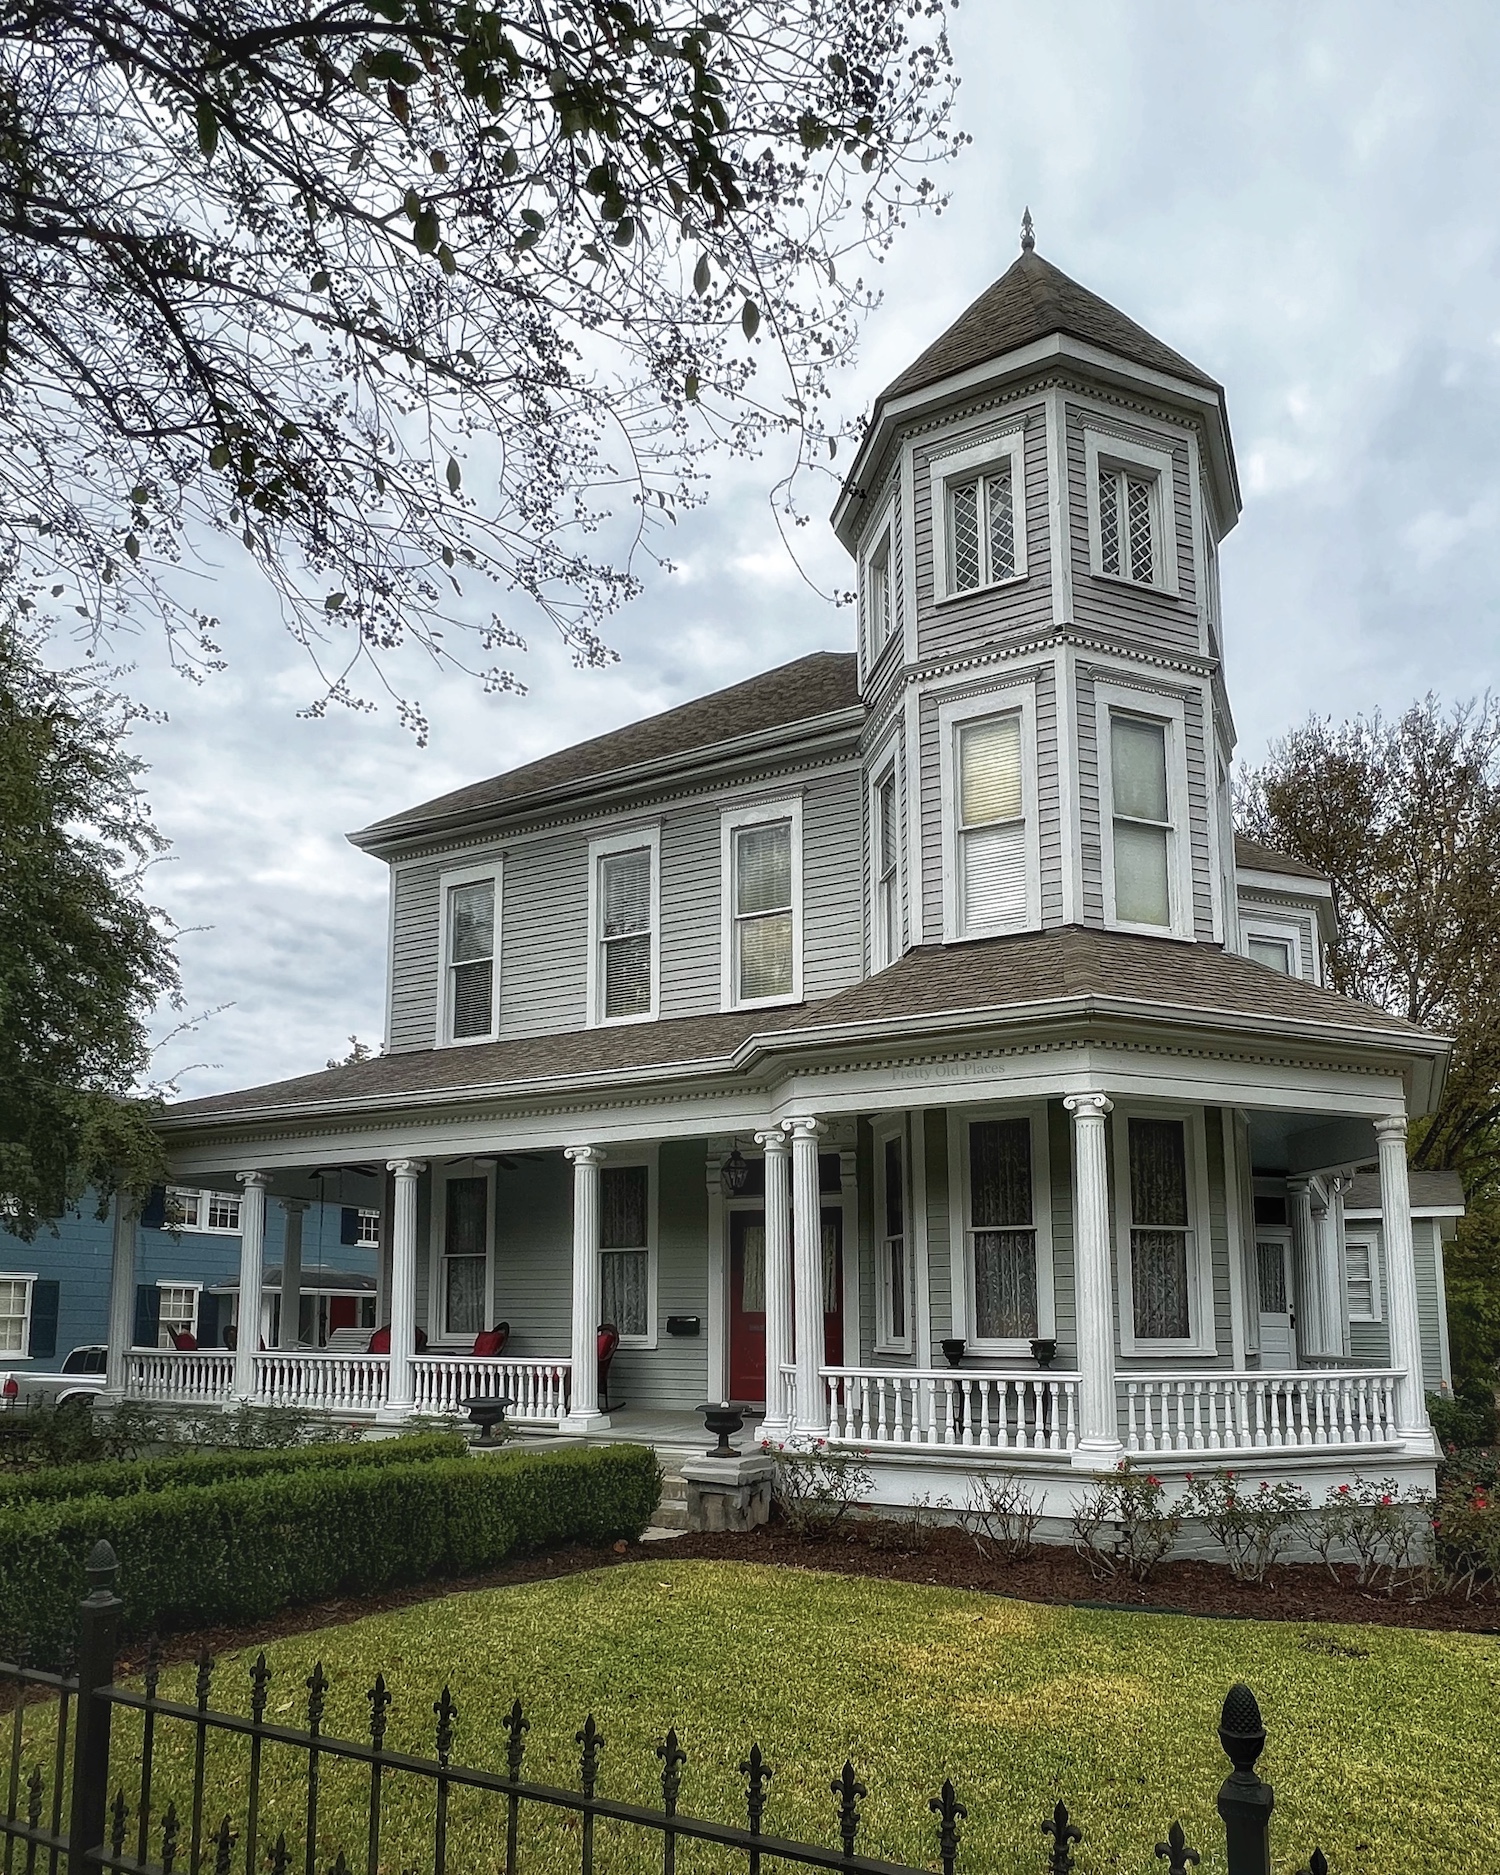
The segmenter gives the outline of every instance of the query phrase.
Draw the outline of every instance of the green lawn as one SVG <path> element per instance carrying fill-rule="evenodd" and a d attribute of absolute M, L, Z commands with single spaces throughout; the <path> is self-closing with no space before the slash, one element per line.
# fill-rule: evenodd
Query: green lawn
<path fill-rule="evenodd" d="M 657 1788 L 653 1746 L 674 1723 L 688 1756 L 681 1808 L 731 1821 L 744 1815 L 736 1767 L 754 1738 L 775 1770 L 766 1830 L 837 1842 L 828 1783 L 848 1753 L 869 1789 L 863 1852 L 927 1864 L 936 1852 L 927 1799 L 950 1774 L 970 1814 L 959 1868 L 999 1875 L 1043 1866 L 1039 1819 L 1063 1796 L 1086 1833 L 1078 1873 L 1150 1869 L 1154 1842 L 1179 1815 L 1209 1870 L 1222 1869 L 1221 1829 L 1212 1802 L 1226 1767 L 1214 1733 L 1223 1692 L 1239 1676 L 1255 1687 L 1271 1735 L 1262 1770 L 1276 1786 L 1276 1869 L 1290 1874 L 1320 1842 L 1338 1875 L 1417 1875 L 1468 1866 L 1500 1830 L 1500 1642 L 1484 1636 L 1070 1611 L 965 1592 L 665 1557 L 655 1561 L 442 1600 L 277 1644 L 269 1717 L 300 1724 L 304 1680 L 319 1657 L 332 1681 L 325 1730 L 364 1737 L 367 1687 L 381 1668 L 395 1695 L 388 1746 L 430 1752 L 433 1701 L 446 1678 L 459 1708 L 456 1760 L 499 1769 L 505 1760 L 501 1716 L 519 1693 L 532 1720 L 526 1771 L 534 1779 L 576 1784 L 575 1730 L 591 1710 L 605 1735 L 600 1792 L 648 1802 Z M 381 1861 L 389 1871 L 431 1870 L 431 1847 L 414 1793 L 392 1791 Z M 329 1769 L 321 1833 L 326 1863 L 341 1845 L 363 1869 L 364 1815 L 354 1781 Z M 472 1875 L 496 1868 L 495 1811 L 456 1799 L 449 1869 Z M 303 1786 L 270 1753 L 265 1819 L 300 1850 Z M 577 1870 L 577 1835 L 552 1820 L 529 1825 L 527 1872 Z M 602 1829 L 599 1875 L 659 1866 L 659 1856 Z M 185 1741 L 158 1745 L 164 1784 L 185 1815 L 190 1785 Z M 219 1751 L 210 1760 L 209 1818 L 244 1807 Z M 247 1655 L 221 1662 L 213 1703 L 245 1707 Z M 683 1875 L 735 1866 L 727 1856 L 683 1849 Z M 124 1720 L 117 1758 L 127 1778 L 136 1756 L 134 1720 Z M 170 1697 L 191 1698 L 191 1668 L 163 1676 Z"/>

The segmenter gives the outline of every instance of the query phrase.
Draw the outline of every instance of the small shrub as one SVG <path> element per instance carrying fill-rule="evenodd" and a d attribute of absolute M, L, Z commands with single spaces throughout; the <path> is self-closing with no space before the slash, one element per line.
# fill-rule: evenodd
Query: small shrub
<path fill-rule="evenodd" d="M 1427 1397 L 1429 1419 L 1444 1451 L 1459 1452 L 1490 1447 L 1500 1441 L 1500 1417 L 1497 1412 L 1494 1383 L 1480 1376 L 1455 1380 L 1452 1398 L 1430 1393 Z"/>
<path fill-rule="evenodd" d="M 1187 1491 L 1179 1503 L 1194 1519 L 1198 1520 L 1223 1550 L 1232 1575 L 1239 1581 L 1261 1583 L 1312 1509 L 1307 1491 L 1284 1480 L 1273 1485 L 1264 1480 L 1249 1490 L 1233 1470 L 1221 1469 L 1209 1474 L 1186 1474 Z"/>
<path fill-rule="evenodd" d="M 59 1660 L 73 1636 L 88 1552 L 102 1537 L 121 1559 L 122 1634 L 265 1619 L 286 1606 L 485 1570 L 517 1554 L 574 1540 L 594 1544 L 640 1536 L 660 1499 L 661 1473 L 653 1452 L 624 1444 L 578 1450 L 400 1464 L 303 1467 L 114 1497 L 90 1496 L 0 1506 L 0 1643 L 28 1642 L 37 1662 Z"/>
<path fill-rule="evenodd" d="M 873 1485 L 873 1477 L 866 1464 L 866 1453 L 849 1448 L 831 1446 L 822 1439 L 808 1444 L 764 1442 L 762 1447 L 774 1460 L 773 1496 L 795 1533 L 807 1541 L 826 1540 Z"/>
<path fill-rule="evenodd" d="M 1500 1591 L 1500 1497 L 1491 1484 L 1463 1475 L 1443 1480 L 1433 1520 L 1433 1585 L 1438 1592 L 1461 1592 L 1468 1601 L 1482 1598 Z"/>
<path fill-rule="evenodd" d="M 971 1481 L 964 1521 L 981 1555 L 1017 1562 L 1028 1560 L 1036 1551 L 1036 1534 L 1042 1515 L 1042 1506 L 1022 1479 L 1002 1473 L 985 1473 Z"/>
<path fill-rule="evenodd" d="M 1073 1544 L 1095 1574 L 1109 1578 L 1124 1573 L 1131 1581 L 1144 1582 L 1171 1550 L 1181 1530 L 1182 1517 L 1178 1508 L 1167 1509 L 1164 1486 L 1154 1474 L 1135 1471 L 1123 1460 L 1114 1475 L 1087 1489 L 1072 1517 Z"/>
<path fill-rule="evenodd" d="M 891 1509 L 861 1525 L 868 1546 L 873 1550 L 904 1554 L 924 1554 L 929 1550 L 945 1513 L 951 1510 L 951 1500 L 944 1497 L 935 1500 L 925 1493 L 903 1509 Z"/>
<path fill-rule="evenodd" d="M 1324 1504 L 1310 1522 L 1310 1538 L 1331 1574 L 1339 1580 L 1338 1563 L 1352 1559 L 1357 1587 L 1370 1587 L 1384 1579 L 1389 1590 L 1425 1566 L 1434 1502 L 1427 1494 L 1412 1488 L 1404 1496 L 1395 1480 L 1360 1478 L 1353 1483 L 1330 1486 Z"/>

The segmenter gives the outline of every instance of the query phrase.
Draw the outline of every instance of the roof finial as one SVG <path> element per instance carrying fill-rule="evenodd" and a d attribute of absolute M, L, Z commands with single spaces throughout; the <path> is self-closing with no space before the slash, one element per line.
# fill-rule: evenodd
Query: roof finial
<path fill-rule="evenodd" d="M 1023 253 L 1029 253 L 1034 250 L 1035 242 L 1033 223 L 1029 206 L 1024 209 L 1021 227 L 1021 248 Z"/>

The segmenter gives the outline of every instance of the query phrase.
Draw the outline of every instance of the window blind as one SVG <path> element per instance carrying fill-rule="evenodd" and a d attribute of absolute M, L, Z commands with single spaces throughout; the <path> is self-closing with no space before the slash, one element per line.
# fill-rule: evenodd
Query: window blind
<path fill-rule="evenodd" d="M 651 914 L 652 849 L 642 848 L 603 857 L 600 863 L 600 913 L 604 968 L 604 1013 L 607 1018 L 649 1013 L 651 1002 L 652 949 Z"/>

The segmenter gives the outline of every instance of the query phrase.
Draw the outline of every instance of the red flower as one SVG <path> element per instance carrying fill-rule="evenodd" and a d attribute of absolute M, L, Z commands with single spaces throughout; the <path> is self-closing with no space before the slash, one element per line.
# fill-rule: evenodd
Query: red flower
<path fill-rule="evenodd" d="M 1390 1495 L 1386 1494 L 1380 1498 L 1380 1503 L 1387 1506 L 1391 1504 L 1393 1500 Z"/>
<path fill-rule="evenodd" d="M 1337 1486 L 1338 1494 L 1343 1495 L 1348 1493 L 1350 1488 L 1348 1484 L 1344 1483 Z"/>

